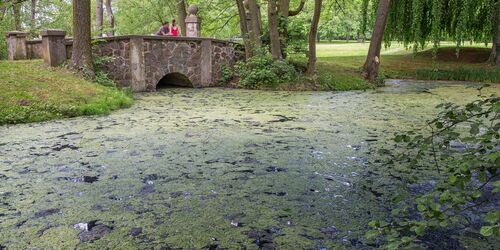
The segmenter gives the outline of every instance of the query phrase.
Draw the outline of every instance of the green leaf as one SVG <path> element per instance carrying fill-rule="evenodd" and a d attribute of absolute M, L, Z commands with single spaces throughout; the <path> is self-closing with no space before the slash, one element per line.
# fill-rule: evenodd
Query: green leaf
<path fill-rule="evenodd" d="M 482 227 L 480 231 L 481 235 L 486 236 L 484 237 L 488 237 L 492 235 L 493 233 L 493 226 L 486 226 Z"/>

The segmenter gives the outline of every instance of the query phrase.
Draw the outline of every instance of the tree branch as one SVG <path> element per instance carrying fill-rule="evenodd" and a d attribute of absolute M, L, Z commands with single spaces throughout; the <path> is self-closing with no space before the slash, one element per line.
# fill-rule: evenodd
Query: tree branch
<path fill-rule="evenodd" d="M 306 0 L 301 0 L 300 4 L 296 10 L 290 10 L 289 12 L 289 16 L 295 16 L 299 14 L 304 8 Z"/>

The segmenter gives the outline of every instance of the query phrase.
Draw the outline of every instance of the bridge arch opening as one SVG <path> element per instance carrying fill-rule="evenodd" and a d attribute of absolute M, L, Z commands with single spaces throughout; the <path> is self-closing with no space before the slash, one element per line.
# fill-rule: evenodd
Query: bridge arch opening
<path fill-rule="evenodd" d="M 156 86 L 156 89 L 168 88 L 177 87 L 183 87 L 192 88 L 193 84 L 191 82 L 188 77 L 180 73 L 174 72 L 176 73 L 170 73 L 166 75 L 161 79 L 159 81 Z"/>

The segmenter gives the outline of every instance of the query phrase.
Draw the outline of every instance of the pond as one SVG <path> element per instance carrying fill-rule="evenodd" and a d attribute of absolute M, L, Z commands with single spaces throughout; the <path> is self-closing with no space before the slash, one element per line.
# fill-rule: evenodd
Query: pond
<path fill-rule="evenodd" d="M 371 248 L 362 241 L 368 222 L 387 213 L 385 206 L 364 182 L 372 152 L 395 132 L 421 125 L 438 112 L 434 107 L 443 102 L 465 103 L 476 99 L 478 91 L 463 84 L 393 81 L 385 88 L 362 92 L 271 92 L 225 89 L 167 89 L 154 93 L 137 94 L 135 104 L 132 108 L 115 112 L 108 116 L 77 118 L 33 124 L 0 127 L 0 248 L 17 249 L 35 248 L 48 249 L 103 249 L 111 247 L 122 249 L 222 248 L 231 249 L 298 249 Z"/>

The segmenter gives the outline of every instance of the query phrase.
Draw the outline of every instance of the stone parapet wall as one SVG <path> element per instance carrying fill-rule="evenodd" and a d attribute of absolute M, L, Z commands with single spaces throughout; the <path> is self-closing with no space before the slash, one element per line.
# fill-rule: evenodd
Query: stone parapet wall
<path fill-rule="evenodd" d="M 32 40 L 26 41 L 27 57 L 27 59 L 42 59 L 43 57 L 43 53 L 42 40 L 36 39 L 38 40 Z"/>
<path fill-rule="evenodd" d="M 137 92 L 142 91 L 154 91 L 159 81 L 168 74 L 181 74 L 190 80 L 192 87 L 204 87 L 215 86 L 221 81 L 223 65 L 231 67 L 239 60 L 244 59 L 244 53 L 241 45 L 227 41 L 207 38 L 185 37 L 133 36 L 120 36 L 95 39 L 93 43 L 93 54 L 99 57 L 107 57 L 102 62 L 101 67 L 106 74 L 121 87 L 128 87 Z M 52 66 L 60 65 L 60 55 L 69 60 L 72 54 L 72 39 L 60 35 L 64 31 L 48 30 L 43 32 L 45 41 L 39 40 L 23 41 L 23 34 L 14 33 L 10 35 L 12 41 L 11 45 L 12 57 L 32 59 L 44 58 L 45 62 Z M 22 42 L 23 48 L 18 48 Z M 25 57 L 19 53 L 25 53 Z"/>
<path fill-rule="evenodd" d="M 107 73 L 109 78 L 116 82 L 119 86 L 124 87 L 132 87 L 131 77 L 130 62 L 130 39 L 125 38 L 123 39 L 115 39 L 108 41 L 97 42 L 93 46 L 93 54 L 104 58 L 105 56 L 102 66 L 103 71 Z"/>

